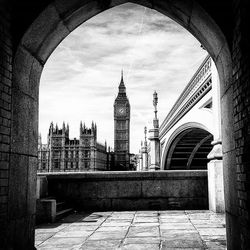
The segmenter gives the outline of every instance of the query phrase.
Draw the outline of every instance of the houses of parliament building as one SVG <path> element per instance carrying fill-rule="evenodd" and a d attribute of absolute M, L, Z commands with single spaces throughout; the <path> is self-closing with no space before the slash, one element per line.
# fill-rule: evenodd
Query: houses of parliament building
<path fill-rule="evenodd" d="M 130 132 L 130 105 L 126 93 L 126 89 L 123 78 L 123 73 L 122 73 L 117 96 L 114 103 L 114 152 L 110 150 L 106 143 L 103 145 L 97 141 L 97 126 L 92 122 L 91 128 L 86 127 L 85 124 L 80 123 L 80 132 L 79 139 L 69 139 L 69 125 L 66 126 L 64 122 L 61 129 L 52 123 L 50 125 L 47 140 L 47 144 L 42 144 L 41 137 L 39 135 L 38 146 L 38 172 L 56 172 L 93 171 L 130 170 L 130 164 L 129 142 Z"/>

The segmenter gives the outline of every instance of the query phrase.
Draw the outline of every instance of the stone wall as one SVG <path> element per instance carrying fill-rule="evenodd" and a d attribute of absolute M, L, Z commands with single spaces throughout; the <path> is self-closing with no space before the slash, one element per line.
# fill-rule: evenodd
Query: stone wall
<path fill-rule="evenodd" d="M 208 209 L 208 195 L 207 170 L 197 170 L 195 171 L 170 171 L 148 172 L 110 172 L 88 173 L 73 173 L 47 174 L 48 184 L 48 190 L 49 196 L 54 196 L 58 199 L 65 200 L 74 206 L 77 210 L 139 210 L 162 209 Z"/>
<path fill-rule="evenodd" d="M 9 177 L 10 141 L 11 112 L 11 91 L 12 69 L 12 40 L 10 32 L 10 17 L 9 12 L 7 6 L 0 5 L 0 10 L 0 74 L 0 226 L 0 239 L 1 245 L 5 245 L 7 221 L 8 199 Z"/>
<path fill-rule="evenodd" d="M 250 199 L 250 173 L 249 169 L 250 163 L 250 108 L 250 41 L 250 25 L 249 27 L 250 17 L 249 13 L 250 9 L 250 2 L 246 0 L 243 1 L 235 0 L 233 4 L 234 14 L 234 30 L 232 55 L 233 65 L 233 76 L 231 88 L 227 91 L 232 95 L 233 99 L 232 103 L 234 122 L 234 134 L 233 138 L 235 142 L 235 152 L 231 151 L 227 153 L 230 157 L 230 162 L 225 166 L 230 170 L 226 173 L 229 177 L 228 191 L 225 195 L 229 198 L 226 205 L 227 209 L 227 223 L 229 230 L 227 230 L 227 238 L 230 249 L 250 249 L 250 232 L 249 228 L 250 220 L 249 216 L 250 206 L 249 197 Z"/>

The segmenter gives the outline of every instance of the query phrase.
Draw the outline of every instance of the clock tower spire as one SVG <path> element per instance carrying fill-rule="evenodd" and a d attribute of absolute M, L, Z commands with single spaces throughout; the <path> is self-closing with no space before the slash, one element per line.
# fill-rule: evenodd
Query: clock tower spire
<path fill-rule="evenodd" d="M 129 170 L 130 157 L 129 156 L 129 148 L 130 126 L 130 106 L 129 101 L 126 94 L 126 88 L 124 83 L 123 74 L 123 69 L 121 72 L 121 78 L 120 83 L 118 89 L 119 89 L 118 94 L 115 100 L 114 105 L 114 143 L 115 163 L 116 169 L 114 170 Z"/>

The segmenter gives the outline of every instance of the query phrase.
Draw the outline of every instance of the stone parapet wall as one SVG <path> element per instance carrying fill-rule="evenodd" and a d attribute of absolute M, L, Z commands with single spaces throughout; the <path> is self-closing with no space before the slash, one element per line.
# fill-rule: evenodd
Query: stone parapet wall
<path fill-rule="evenodd" d="M 109 172 L 87 173 L 52 173 L 46 174 L 48 181 L 48 191 L 50 196 L 55 196 L 56 198 L 65 200 L 73 205 L 77 210 L 89 210 L 93 209 L 98 210 L 136 210 L 165 209 L 208 209 L 208 194 L 207 171 L 168 171 L 146 172 Z M 39 176 L 44 176 L 44 174 L 39 174 Z"/>

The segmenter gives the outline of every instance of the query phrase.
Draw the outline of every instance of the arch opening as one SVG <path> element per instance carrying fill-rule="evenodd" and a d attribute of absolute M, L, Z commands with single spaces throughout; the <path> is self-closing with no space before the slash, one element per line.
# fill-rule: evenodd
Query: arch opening
<path fill-rule="evenodd" d="M 214 146 L 211 145 L 212 139 L 212 134 L 211 134 L 205 130 L 198 128 L 189 128 L 176 136 L 173 140 L 168 150 L 167 157 L 164 169 L 171 170 L 198 170 L 207 169 L 207 162 L 208 164 L 207 156 Z"/>
<path fill-rule="evenodd" d="M 35 191 L 36 181 L 34 177 L 36 173 L 37 153 L 38 123 L 38 98 L 40 77 L 45 63 L 50 55 L 60 42 L 73 30 L 79 25 L 93 16 L 107 9 L 121 4 L 128 1 L 109 1 L 104 6 L 95 1 L 91 1 L 87 3 L 82 1 L 73 1 L 67 4 L 63 0 L 59 0 L 50 4 L 37 18 L 31 25 L 28 30 L 24 35 L 17 49 L 14 61 L 13 74 L 12 108 L 11 151 L 11 168 L 18 172 L 11 177 L 9 185 L 14 187 L 16 183 L 20 183 L 21 179 L 25 178 L 25 183 L 29 199 L 25 202 L 29 212 L 23 216 L 27 221 L 34 220 L 35 212 L 35 199 L 36 195 Z M 222 96 L 227 92 L 231 82 L 231 56 L 227 42 L 223 33 L 211 17 L 195 1 L 185 4 L 181 1 L 177 1 L 174 3 L 162 3 L 162 1 L 154 1 L 154 5 L 150 2 L 132 1 L 147 7 L 153 8 L 175 20 L 188 30 L 198 39 L 207 50 L 214 60 L 219 73 L 221 85 L 221 92 Z M 222 130 L 225 131 L 233 117 L 229 108 L 228 115 L 229 119 L 223 125 Z M 14 204 L 20 199 L 19 194 L 14 192 L 9 203 Z M 231 142 L 226 143 L 228 152 L 233 146 Z M 35 228 L 31 226 L 28 233 L 30 236 Z M 229 105 L 225 100 L 224 105 L 224 110 Z M 25 176 L 19 172 L 25 170 Z M 8 220 L 15 220 L 14 215 Z M 231 132 L 234 128 L 229 127 Z M 32 237 L 28 240 L 33 241 Z"/>

